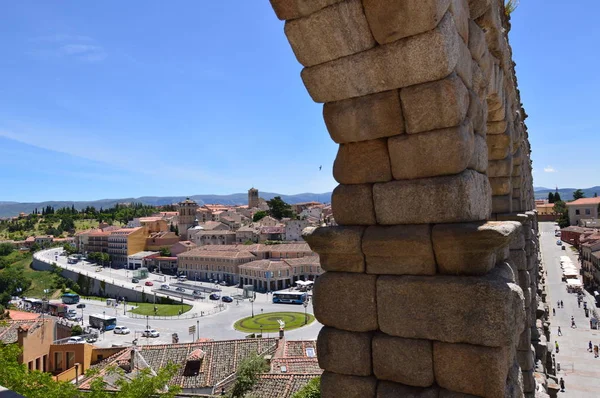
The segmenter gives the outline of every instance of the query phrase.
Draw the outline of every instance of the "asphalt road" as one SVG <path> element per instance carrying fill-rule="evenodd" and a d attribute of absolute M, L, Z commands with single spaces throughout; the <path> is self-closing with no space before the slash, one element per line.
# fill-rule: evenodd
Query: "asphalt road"
<path fill-rule="evenodd" d="M 189 332 L 189 326 L 196 326 L 199 331 L 199 337 L 218 340 L 239 339 L 244 338 L 247 334 L 233 329 L 233 324 L 240 318 L 251 316 L 253 308 L 255 314 L 263 312 L 278 312 L 282 311 L 305 312 L 302 305 L 272 303 L 272 296 L 262 293 L 256 293 L 256 299 L 253 304 L 246 300 L 230 303 L 220 303 L 225 307 L 217 313 L 216 302 L 208 299 L 202 300 L 184 300 L 185 303 L 193 305 L 193 309 L 179 317 L 170 317 L 166 319 L 148 319 L 149 327 L 157 330 L 161 336 L 157 338 L 141 338 L 141 332 L 146 329 L 147 319 L 124 312 L 122 303 L 118 308 L 107 307 L 105 303 L 94 300 L 81 300 L 87 305 L 83 312 L 84 318 L 84 325 L 88 325 L 88 316 L 93 313 L 104 313 L 117 316 L 117 325 L 126 326 L 132 331 L 130 335 L 116 335 L 111 331 L 104 333 L 95 344 L 102 347 L 109 347 L 113 344 L 130 344 L 137 336 L 139 344 L 161 344 L 170 343 L 172 333 L 178 333 L 180 342 L 190 342 L 198 337 L 198 332 L 194 337 Z M 117 281 L 145 289 L 142 281 L 138 284 L 132 284 L 130 280 L 132 271 L 105 269 L 101 272 L 95 272 L 96 266 L 88 263 L 68 264 L 66 257 L 53 255 L 56 250 L 35 253 L 47 261 L 55 262 L 62 267 L 85 273 L 90 277 Z M 286 332 L 286 339 L 316 339 L 322 325 L 315 321 L 310 325 Z M 234 287 L 223 287 L 208 283 L 188 281 L 186 285 L 222 290 L 220 294 L 233 296 L 241 294 L 241 289 Z M 149 280 L 153 281 L 155 288 L 166 281 L 171 287 L 168 295 L 175 296 L 172 291 L 177 282 L 168 276 L 151 274 Z M 313 313 L 312 300 L 306 309 L 308 313 Z M 77 314 L 81 317 L 81 309 L 77 309 Z M 202 316 L 203 312 L 212 314 Z M 74 304 L 69 308 L 76 308 Z"/>

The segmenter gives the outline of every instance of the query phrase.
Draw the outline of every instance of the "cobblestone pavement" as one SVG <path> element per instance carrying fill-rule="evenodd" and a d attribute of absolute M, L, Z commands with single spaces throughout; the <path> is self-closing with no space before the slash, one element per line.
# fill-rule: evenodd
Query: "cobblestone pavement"
<path fill-rule="evenodd" d="M 594 354 L 588 351 L 588 343 L 600 345 L 600 331 L 591 329 L 589 321 L 584 312 L 583 305 L 579 308 L 577 302 L 577 295 L 567 292 L 565 283 L 561 281 L 562 274 L 559 260 L 561 256 L 568 255 L 579 268 L 577 252 L 572 251 L 570 245 L 566 244 L 566 250 L 562 250 L 555 242 L 559 239 L 554 236 L 554 231 L 557 227 L 551 222 L 544 222 L 539 224 L 541 235 L 540 240 L 544 264 L 547 270 L 548 298 L 552 315 L 552 309 L 556 309 L 556 316 L 551 315 L 551 340 L 548 347 L 553 349 L 556 341 L 559 345 L 559 351 L 556 355 L 556 362 L 560 364 L 560 370 L 557 376 L 564 378 L 566 390 L 558 396 L 571 397 L 600 397 L 600 358 L 594 358 Z M 596 309 L 593 297 L 587 293 L 586 300 L 589 308 Z M 571 328 L 571 315 L 575 318 L 577 328 Z M 557 300 L 563 300 L 564 308 L 557 308 Z M 557 330 L 559 325 L 564 336 L 557 336 Z"/>

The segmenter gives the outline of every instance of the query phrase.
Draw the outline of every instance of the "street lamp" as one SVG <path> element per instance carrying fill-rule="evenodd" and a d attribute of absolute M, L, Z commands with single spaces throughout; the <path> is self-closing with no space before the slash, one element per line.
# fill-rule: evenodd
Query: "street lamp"
<path fill-rule="evenodd" d="M 308 320 L 307 315 L 307 307 L 309 303 L 309 299 L 307 295 L 303 302 L 304 309 L 305 315 L 305 325 L 306 325 Z"/>
<path fill-rule="evenodd" d="M 76 374 L 75 383 L 77 386 L 79 383 L 79 368 L 80 364 L 79 363 L 75 363 L 75 370 Z"/>
<path fill-rule="evenodd" d="M 146 316 L 147 320 L 147 325 L 146 330 L 150 329 L 149 328 L 149 316 L 148 315 Z"/>
<path fill-rule="evenodd" d="M 253 296 L 248 300 L 251 302 L 252 308 L 252 318 L 254 318 L 254 315 L 253 304 L 255 300 L 255 292 L 253 292 Z"/>

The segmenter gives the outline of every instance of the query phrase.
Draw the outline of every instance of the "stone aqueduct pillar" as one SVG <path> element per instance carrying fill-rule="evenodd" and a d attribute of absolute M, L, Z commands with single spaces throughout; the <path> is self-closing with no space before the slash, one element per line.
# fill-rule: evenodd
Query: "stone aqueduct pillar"
<path fill-rule="evenodd" d="M 502 0 L 271 0 L 276 15 L 285 22 L 285 33 L 299 62 L 303 65 L 302 80 L 314 101 L 324 103 L 323 116 L 332 139 L 340 145 L 332 173 L 340 184 L 334 191 L 331 204 L 338 226 L 305 230 L 305 239 L 320 256 L 325 273 L 315 284 L 314 314 L 324 326 L 318 338 L 319 362 L 324 371 L 321 386 L 323 397 L 518 397 L 531 394 L 536 386 L 533 377 L 534 352 L 530 342 L 541 339 L 535 325 L 537 302 L 537 230 L 533 204 L 530 152 L 507 34 L 509 26 Z"/>

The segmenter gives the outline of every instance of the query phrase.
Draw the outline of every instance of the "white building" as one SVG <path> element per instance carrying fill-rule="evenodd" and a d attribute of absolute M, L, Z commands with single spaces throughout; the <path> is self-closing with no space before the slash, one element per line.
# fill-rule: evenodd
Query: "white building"
<path fill-rule="evenodd" d="M 290 220 L 286 222 L 285 229 L 285 241 L 303 241 L 302 234 L 302 230 L 309 226 L 309 222 L 306 220 L 299 219 L 301 220 Z"/>

